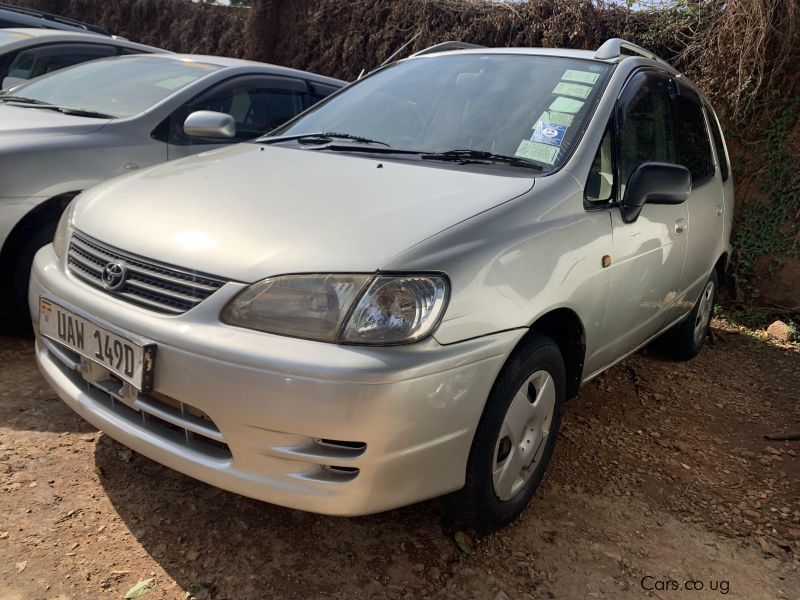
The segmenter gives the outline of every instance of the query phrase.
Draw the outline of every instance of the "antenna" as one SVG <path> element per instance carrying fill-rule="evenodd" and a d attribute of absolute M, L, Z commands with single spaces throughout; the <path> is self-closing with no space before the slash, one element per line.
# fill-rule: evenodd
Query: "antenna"
<path fill-rule="evenodd" d="M 378 68 L 382 67 L 388 64 L 394 60 L 400 53 L 420 36 L 422 32 L 421 28 L 417 33 L 413 36 L 396 51 L 380 64 Z M 362 78 L 366 73 L 366 68 L 363 68 L 357 78 L 357 80 Z"/>
<path fill-rule="evenodd" d="M 419 30 L 415 35 L 404 44 L 395 52 L 383 62 L 381 63 L 381 67 L 393 61 L 393 59 L 397 56 L 408 46 L 420 36 L 423 30 Z"/>

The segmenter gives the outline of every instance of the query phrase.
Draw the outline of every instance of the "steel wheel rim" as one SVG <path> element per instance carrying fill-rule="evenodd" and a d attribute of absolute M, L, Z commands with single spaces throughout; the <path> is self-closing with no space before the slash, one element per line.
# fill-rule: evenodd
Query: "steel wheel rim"
<path fill-rule="evenodd" d="M 713 281 L 709 281 L 704 289 L 699 301 L 698 309 L 694 329 L 694 339 L 696 345 L 701 343 L 710 323 L 712 307 L 713 307 L 714 285 Z"/>
<path fill-rule="evenodd" d="M 507 411 L 495 445 L 492 464 L 492 478 L 495 495 L 502 501 L 510 500 L 523 490 L 542 458 L 550 432 L 556 401 L 555 383 L 551 375 L 544 369 L 535 372 L 524 382 L 515 395 Z"/>

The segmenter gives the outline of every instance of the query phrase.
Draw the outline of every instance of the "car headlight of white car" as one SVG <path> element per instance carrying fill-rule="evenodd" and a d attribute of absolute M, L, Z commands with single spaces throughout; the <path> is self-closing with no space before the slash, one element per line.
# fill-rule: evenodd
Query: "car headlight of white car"
<path fill-rule="evenodd" d="M 60 260 L 66 252 L 73 226 L 73 219 L 75 202 L 73 199 L 65 209 L 62 214 L 59 221 L 54 235 L 53 244 L 54 252 Z"/>
<path fill-rule="evenodd" d="M 222 321 L 228 324 L 276 334 L 321 341 L 348 344 L 385 345 L 402 344 L 417 341 L 431 334 L 441 320 L 449 296 L 449 283 L 445 276 L 437 274 L 370 275 L 362 274 L 311 274 L 281 276 L 266 279 L 250 286 L 233 299 L 224 309 L 221 316 Z"/>

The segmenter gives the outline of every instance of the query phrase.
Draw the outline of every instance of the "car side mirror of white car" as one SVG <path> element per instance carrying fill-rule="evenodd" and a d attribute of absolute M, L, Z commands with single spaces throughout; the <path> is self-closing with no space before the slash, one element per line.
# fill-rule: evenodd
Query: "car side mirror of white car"
<path fill-rule="evenodd" d="M 10 88 L 26 81 L 26 79 L 12 76 L 6 76 L 2 81 L 0 88 L 2 90 L 6 90 Z"/>
<path fill-rule="evenodd" d="M 647 162 L 640 165 L 630 177 L 621 206 L 623 220 L 627 223 L 636 221 L 645 204 L 681 204 L 687 200 L 691 191 L 691 174 L 685 166 L 670 163 L 652 162 Z"/>
<path fill-rule="evenodd" d="M 202 110 L 191 113 L 184 122 L 183 129 L 185 134 L 190 136 L 197 137 L 229 139 L 234 137 L 236 133 L 236 124 L 234 118 L 229 114 L 211 111 Z"/>

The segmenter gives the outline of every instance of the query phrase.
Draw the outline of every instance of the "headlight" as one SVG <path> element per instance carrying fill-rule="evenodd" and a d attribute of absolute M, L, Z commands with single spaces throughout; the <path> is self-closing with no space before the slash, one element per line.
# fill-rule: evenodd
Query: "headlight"
<path fill-rule="evenodd" d="M 63 212 L 59 221 L 54 235 L 53 244 L 55 254 L 60 260 L 65 253 L 73 226 L 73 217 L 75 202 L 73 199 L 67 206 Z"/>
<path fill-rule="evenodd" d="M 448 293 L 448 284 L 445 277 L 437 275 L 391 275 L 332 274 L 328 275 L 292 275 L 270 278 L 248 287 L 226 306 L 221 315 L 222 321 L 228 324 L 277 334 L 329 342 L 382 345 L 409 343 L 428 336 L 439 323 L 445 307 Z"/>
<path fill-rule="evenodd" d="M 291 275 L 266 279 L 247 288 L 227 305 L 221 315 L 222 321 L 229 324 L 289 336 L 335 342 L 350 307 L 371 277 L 370 275 Z"/>
<path fill-rule="evenodd" d="M 420 275 L 416 276 L 380 276 L 376 277 L 355 308 L 341 337 L 341 342 L 363 344 L 395 344 L 412 342 L 424 338 L 434 330 L 443 314 L 447 298 L 448 286 L 444 277 L 431 275 Z"/>

